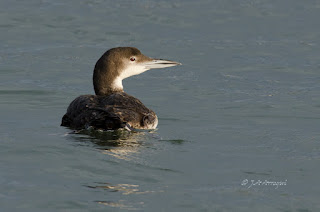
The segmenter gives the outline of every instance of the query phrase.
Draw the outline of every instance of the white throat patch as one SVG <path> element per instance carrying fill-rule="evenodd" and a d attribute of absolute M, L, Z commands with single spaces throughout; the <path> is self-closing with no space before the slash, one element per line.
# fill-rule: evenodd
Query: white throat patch
<path fill-rule="evenodd" d="M 150 70 L 143 65 L 135 64 L 131 64 L 127 66 L 113 82 L 112 84 L 112 88 L 116 90 L 123 90 L 122 80 L 129 77 L 140 74 L 148 70 Z"/>
<path fill-rule="evenodd" d="M 127 66 L 122 72 L 119 76 L 120 78 L 124 79 L 129 77 L 132 76 L 140 74 L 148 70 L 150 70 L 145 67 L 145 66 L 141 64 L 142 65 L 138 64 L 131 64 Z"/>

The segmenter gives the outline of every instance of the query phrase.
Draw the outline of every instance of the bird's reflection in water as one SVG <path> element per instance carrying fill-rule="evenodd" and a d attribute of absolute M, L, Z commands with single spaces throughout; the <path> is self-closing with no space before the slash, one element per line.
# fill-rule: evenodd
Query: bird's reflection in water
<path fill-rule="evenodd" d="M 139 189 L 139 185 L 129 184 L 119 184 L 113 185 L 109 183 L 97 183 L 97 185 L 93 186 L 86 186 L 89 188 L 99 189 L 103 189 L 107 190 L 111 192 L 120 192 L 124 195 L 135 194 L 140 194 L 153 193 L 156 191 L 140 191 Z"/>
<path fill-rule="evenodd" d="M 117 184 L 113 185 L 109 183 L 96 183 L 96 185 L 92 186 L 87 186 L 88 188 L 97 189 L 101 189 L 106 190 L 110 192 L 119 192 L 123 195 L 139 194 L 143 194 L 159 192 L 164 192 L 163 190 L 153 191 L 141 191 L 139 187 L 139 185 L 129 184 Z M 129 202 L 119 199 L 121 200 L 115 201 L 94 201 L 100 204 L 112 207 L 121 208 L 119 209 L 136 210 L 141 209 L 141 206 L 145 203 L 143 202 Z"/>
<path fill-rule="evenodd" d="M 154 145 L 154 141 L 160 140 L 159 136 L 156 131 L 147 131 L 131 132 L 123 130 L 111 131 L 82 130 L 82 131 L 73 132 L 71 135 L 79 143 L 87 145 L 88 143 L 92 144 L 103 153 L 114 158 L 127 161 L 131 163 L 145 164 L 144 158 L 142 153 L 144 149 Z M 112 193 L 112 196 L 107 201 L 105 195 L 99 200 L 93 201 L 101 205 L 126 210 L 141 210 L 144 204 L 142 201 L 134 202 L 122 198 L 121 195 L 140 195 L 158 192 L 165 192 L 162 190 L 155 190 L 157 191 L 142 188 L 136 184 L 121 183 L 93 182 L 89 182 L 85 187 L 96 190 L 104 191 Z"/>
<path fill-rule="evenodd" d="M 152 145 L 152 142 L 147 141 L 156 141 L 160 139 L 160 138 L 156 131 L 131 131 L 123 130 L 109 131 L 105 131 L 91 130 L 89 129 L 87 130 L 76 131 L 71 134 L 76 135 L 72 137 L 81 143 L 90 141 L 91 143 L 95 144 L 98 149 L 102 151 L 102 153 L 124 160 L 134 160 L 139 159 L 134 155 L 137 155 L 141 149 L 141 147 L 146 147 Z"/>

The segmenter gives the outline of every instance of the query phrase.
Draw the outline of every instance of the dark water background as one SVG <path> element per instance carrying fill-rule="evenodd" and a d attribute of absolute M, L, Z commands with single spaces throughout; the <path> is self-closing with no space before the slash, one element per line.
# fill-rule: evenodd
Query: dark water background
<path fill-rule="evenodd" d="M 17 1 L 1 0 L 0 5 L 0 205 L 1 211 L 166 211 L 320 211 L 320 177 L 320 115 L 320 73 L 320 5 L 319 1 L 216 0 L 184 1 L 157 1 L 151 0 L 129 1 L 109 1 L 95 0 L 79 1 L 45 0 Z M 73 134 L 71 130 L 59 126 L 61 118 L 70 102 L 80 94 L 93 93 L 91 78 L 94 64 L 104 51 L 114 46 L 135 46 L 148 56 L 179 61 L 183 66 L 152 71 L 124 80 L 125 91 L 139 99 L 159 115 L 158 131 L 151 133 L 121 133 L 97 135 Z"/>

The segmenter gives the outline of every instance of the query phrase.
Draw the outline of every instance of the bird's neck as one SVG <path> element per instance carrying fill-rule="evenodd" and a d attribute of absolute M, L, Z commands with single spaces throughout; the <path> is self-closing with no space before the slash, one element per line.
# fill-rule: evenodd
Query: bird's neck
<path fill-rule="evenodd" d="M 122 92 L 123 92 L 123 90 L 122 79 L 120 78 L 118 73 L 116 72 L 115 67 L 110 67 L 106 66 L 106 64 L 101 65 L 96 65 L 93 76 L 93 82 L 94 88 L 96 95 L 109 95 L 113 93 Z"/>

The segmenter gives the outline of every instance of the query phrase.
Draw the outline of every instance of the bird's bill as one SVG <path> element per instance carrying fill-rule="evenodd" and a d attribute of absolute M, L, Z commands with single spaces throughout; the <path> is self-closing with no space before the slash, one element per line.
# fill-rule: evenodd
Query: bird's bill
<path fill-rule="evenodd" d="M 147 69 L 151 69 L 162 68 L 170 67 L 179 65 L 183 65 L 181 63 L 173 61 L 160 59 L 153 59 L 150 61 L 145 62 L 145 64 L 144 64 Z"/>

